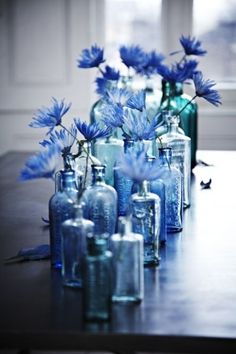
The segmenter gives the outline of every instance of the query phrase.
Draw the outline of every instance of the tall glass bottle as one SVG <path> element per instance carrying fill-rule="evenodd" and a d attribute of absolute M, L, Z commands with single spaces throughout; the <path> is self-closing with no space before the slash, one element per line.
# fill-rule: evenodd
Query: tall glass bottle
<path fill-rule="evenodd" d="M 118 216 L 124 216 L 126 215 L 128 211 L 129 204 L 128 202 L 131 195 L 132 187 L 133 185 L 133 181 L 121 173 L 118 168 L 116 169 L 115 167 L 114 172 L 114 187 L 117 193 L 118 199 Z M 135 144 L 134 140 L 128 139 L 124 139 L 124 153 L 126 153 L 131 150 L 135 149 Z"/>
<path fill-rule="evenodd" d="M 85 203 L 84 210 L 84 217 L 94 222 L 95 226 L 94 233 L 95 231 L 95 235 L 102 235 L 107 234 L 111 235 L 115 232 L 117 220 L 117 194 L 114 188 L 106 184 L 104 179 L 105 171 L 105 165 L 92 165 L 92 177 L 93 175 L 92 184 L 84 192 L 82 196 L 81 201 Z"/>
<path fill-rule="evenodd" d="M 120 217 L 118 228 L 119 233 L 111 235 L 110 245 L 113 256 L 112 289 L 112 300 L 115 302 L 140 302 L 143 298 L 143 276 L 144 278 L 143 269 L 143 235 L 134 233 L 131 230 L 131 223 L 128 218 Z"/>
<path fill-rule="evenodd" d="M 104 139 L 99 139 L 95 142 L 94 147 L 94 156 L 98 158 L 98 159 L 102 164 L 106 165 L 105 176 L 105 182 L 109 185 L 114 186 L 114 171 L 113 169 L 118 157 L 123 150 L 123 140 L 117 138 L 113 136 L 111 136 Z"/>
<path fill-rule="evenodd" d="M 192 102 L 188 104 L 184 110 L 180 114 L 180 126 L 183 130 L 186 135 L 191 138 L 191 167 L 193 168 L 196 164 L 197 139 L 198 135 L 197 133 L 198 123 L 198 107 L 196 102 L 192 101 Z M 176 114 L 189 102 L 191 101 L 191 96 L 187 95 L 188 94 L 183 93 L 183 84 L 178 82 L 174 83 L 170 83 L 163 80 L 163 84 L 162 88 L 163 90 L 163 94 L 161 104 L 161 110 L 172 110 Z"/>
<path fill-rule="evenodd" d="M 87 237 L 87 254 L 85 258 L 84 267 L 84 292 L 83 296 L 84 302 L 84 315 L 86 320 L 109 320 L 111 313 L 111 300 L 112 288 L 111 281 L 112 253 L 107 250 L 107 240 L 102 237 Z"/>
<path fill-rule="evenodd" d="M 49 200 L 49 210 L 50 232 L 51 261 L 51 266 L 54 268 L 61 268 L 62 263 L 61 256 L 62 222 L 73 217 L 74 210 L 73 205 L 77 201 L 78 193 L 76 182 L 75 172 L 72 170 L 63 171 L 62 169 L 61 174 L 61 189 L 56 192 Z"/>
<path fill-rule="evenodd" d="M 143 235 L 144 239 L 144 265 L 148 266 L 157 265 L 159 264 L 159 253 L 158 255 L 159 248 L 160 226 L 160 198 L 155 194 L 150 192 L 149 185 L 148 181 L 144 181 L 138 184 L 138 192 L 131 195 L 130 202 L 130 206 L 132 218 L 133 232 L 138 233 Z"/>
<path fill-rule="evenodd" d="M 86 244 L 86 237 L 92 237 L 94 232 L 94 223 L 89 220 L 83 219 L 83 212 L 82 205 L 75 204 L 74 206 L 75 214 L 74 218 L 65 221 L 62 225 L 62 281 L 65 286 L 74 287 L 82 287 L 82 262 L 85 255 L 87 249 Z"/>
<path fill-rule="evenodd" d="M 184 189 L 183 204 L 185 208 L 190 206 L 191 176 L 191 139 L 184 135 L 178 133 L 179 117 L 174 115 L 174 113 L 170 111 L 167 119 L 168 129 L 167 133 L 162 135 L 160 138 L 163 144 L 164 144 L 172 149 L 172 164 L 177 166 L 180 170 L 183 176 L 183 187 Z"/>
<path fill-rule="evenodd" d="M 165 186 L 166 196 L 166 214 L 167 232 L 178 232 L 182 230 L 183 208 L 183 178 L 181 173 L 178 168 L 172 165 L 171 156 L 171 148 L 159 148 L 160 173 L 160 179 L 164 182 Z"/>

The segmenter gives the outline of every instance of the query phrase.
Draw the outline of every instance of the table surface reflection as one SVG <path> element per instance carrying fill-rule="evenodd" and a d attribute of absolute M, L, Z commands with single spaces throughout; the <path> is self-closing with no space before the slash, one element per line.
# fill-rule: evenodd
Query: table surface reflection
<path fill-rule="evenodd" d="M 118 353 L 138 351 L 197 353 L 236 353 L 236 173 L 236 152 L 200 151 L 197 157 L 211 166 L 199 165 L 193 169 L 191 207 L 184 212 L 184 228 L 181 233 L 169 234 L 167 244 L 161 251 L 161 262 L 159 268 L 145 269 L 145 300 L 139 305 L 112 305 L 112 320 L 108 323 L 84 323 L 82 313 L 82 300 L 80 291 L 62 287 L 59 272 L 51 270 L 49 261 L 24 262 L 11 265 L 4 265 L 2 260 L 17 253 L 19 249 L 49 242 L 48 230 L 43 224 L 41 217 L 47 217 L 47 205 L 54 188 L 53 182 L 44 180 L 20 182 L 16 179 L 28 153 L 10 152 L 0 158 L 0 218 L 1 222 L 0 233 L 1 284 L 0 299 L 0 348 L 17 348 L 113 351 Z M 201 190 L 200 180 L 206 181 L 212 179 L 211 189 Z"/>

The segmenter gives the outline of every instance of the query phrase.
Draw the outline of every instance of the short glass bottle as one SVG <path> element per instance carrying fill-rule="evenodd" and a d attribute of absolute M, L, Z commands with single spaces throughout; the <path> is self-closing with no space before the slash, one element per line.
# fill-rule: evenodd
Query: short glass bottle
<path fill-rule="evenodd" d="M 182 230 L 183 210 L 183 177 L 179 169 L 172 165 L 171 156 L 171 148 L 159 148 L 160 173 L 160 179 L 164 182 L 165 186 L 166 196 L 166 216 L 167 232 L 178 232 Z"/>
<path fill-rule="evenodd" d="M 115 302 L 140 302 L 143 298 L 144 278 L 143 263 L 143 235 L 134 233 L 131 230 L 131 222 L 128 218 L 120 217 L 119 220 L 118 229 L 119 233 L 111 235 L 110 245 L 113 256 L 112 281 L 112 300 Z"/>
<path fill-rule="evenodd" d="M 61 185 L 61 189 L 56 192 L 49 200 L 49 211 L 50 233 L 51 262 L 51 266 L 54 268 L 61 268 L 62 263 L 61 256 L 62 225 L 64 221 L 73 217 L 74 211 L 74 203 L 77 202 L 78 194 L 78 189 L 77 191 L 75 172 L 72 170 L 62 171 L 64 170 L 60 171 Z"/>
<path fill-rule="evenodd" d="M 119 167 L 115 165 L 114 174 L 114 187 L 117 193 L 118 199 L 118 216 L 125 216 L 129 211 L 128 212 L 129 202 L 129 197 L 130 199 L 133 183 L 133 181 L 120 172 Z M 135 149 L 135 141 L 130 139 L 124 139 L 124 151 L 125 155 L 128 151 L 131 151 Z"/>
<path fill-rule="evenodd" d="M 94 233 L 94 223 L 89 220 L 83 219 L 83 210 L 81 204 L 75 204 L 74 206 L 75 214 L 74 218 L 65 221 L 62 225 L 62 279 L 63 285 L 71 287 L 82 287 L 82 267 L 83 257 L 85 256 L 87 248 L 86 245 L 86 237 L 92 237 Z"/>
<path fill-rule="evenodd" d="M 112 287 L 111 280 L 112 258 L 112 253 L 107 250 L 107 242 L 106 238 L 93 236 L 94 237 L 87 237 L 87 254 L 84 263 L 84 276 L 83 280 L 84 284 L 84 292 L 83 296 L 84 302 L 84 316 L 86 320 L 94 320 L 98 321 L 109 320 L 111 315 L 111 303 Z"/>
<path fill-rule="evenodd" d="M 183 176 L 183 186 L 184 192 L 183 201 L 184 209 L 190 206 L 191 179 L 191 139 L 184 135 L 178 133 L 179 117 L 174 115 L 174 113 L 170 111 L 168 116 L 166 117 L 168 126 L 168 130 L 167 133 L 160 136 L 161 142 L 172 149 L 172 164 L 179 168 Z"/>
<path fill-rule="evenodd" d="M 92 184 L 84 192 L 80 201 L 84 203 L 84 217 L 94 222 L 95 226 L 95 235 L 102 235 L 106 234 L 111 235 L 115 232 L 117 221 L 117 194 L 114 188 L 106 184 L 104 179 L 105 173 L 105 165 L 92 165 Z"/>
<path fill-rule="evenodd" d="M 109 185 L 114 186 L 114 170 L 113 170 L 118 157 L 123 150 L 123 144 L 124 146 L 123 140 L 117 138 L 113 136 L 111 136 L 104 139 L 99 139 L 95 142 L 94 147 L 94 156 L 98 158 L 98 159 L 102 164 L 106 165 L 105 176 L 105 182 Z"/>
<path fill-rule="evenodd" d="M 159 265 L 159 248 L 160 226 L 160 198 L 155 194 L 150 192 L 150 187 L 148 181 L 143 181 L 138 184 L 138 192 L 131 195 L 130 202 L 130 207 L 132 219 L 132 224 L 133 232 L 143 235 L 144 241 L 144 265 L 147 266 Z"/>

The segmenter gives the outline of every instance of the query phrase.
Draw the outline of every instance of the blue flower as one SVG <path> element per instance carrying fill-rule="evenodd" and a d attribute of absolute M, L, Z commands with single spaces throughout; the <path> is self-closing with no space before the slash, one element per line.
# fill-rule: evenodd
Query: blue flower
<path fill-rule="evenodd" d="M 60 151 L 56 145 L 51 145 L 48 149 L 38 153 L 28 158 L 28 160 L 26 161 L 24 169 L 21 171 L 20 176 L 20 180 L 24 181 L 27 180 L 41 178 L 54 178 L 55 173 L 59 167 L 59 163 Z"/>
<path fill-rule="evenodd" d="M 53 103 L 52 107 L 49 108 L 45 107 L 43 108 L 38 110 L 37 114 L 34 116 L 32 122 L 28 125 L 31 127 L 38 128 L 45 127 L 49 127 L 50 129 L 48 133 L 46 134 L 48 134 L 57 126 L 61 124 L 62 117 L 67 113 L 70 108 L 71 104 L 66 104 L 65 105 L 64 100 L 58 101 L 54 98 L 52 98 Z"/>
<path fill-rule="evenodd" d="M 177 64 L 177 63 L 172 65 L 171 68 L 163 64 L 159 67 L 158 71 L 159 73 L 166 81 L 176 83 L 176 82 L 180 82 L 182 83 L 188 79 L 192 78 L 194 72 L 198 64 L 198 62 L 194 60 L 187 61 L 187 60 L 181 64 Z"/>
<path fill-rule="evenodd" d="M 126 89 L 116 88 L 115 87 L 108 91 L 107 92 L 107 99 L 108 103 L 119 105 L 119 106 L 124 107 L 129 99 L 133 94 L 132 92 Z"/>
<path fill-rule="evenodd" d="M 158 124 L 158 119 L 160 114 L 156 115 L 149 123 L 146 112 L 147 111 L 139 112 L 132 110 L 126 110 L 124 116 L 124 123 L 123 127 L 125 132 L 126 132 L 129 137 L 135 140 L 149 140 L 154 139 L 156 135 L 155 130 Z"/>
<path fill-rule="evenodd" d="M 78 59 L 78 67 L 83 68 L 88 68 L 97 67 L 106 60 L 103 58 L 104 52 L 105 51 L 101 48 L 100 48 L 95 44 L 89 49 L 84 49 L 82 50 L 82 54 L 80 55 L 80 59 Z"/>
<path fill-rule="evenodd" d="M 95 81 L 96 83 L 96 93 L 99 95 L 104 96 L 109 88 L 110 84 L 109 80 L 108 80 L 104 78 L 98 77 L 98 79 L 97 77 Z"/>
<path fill-rule="evenodd" d="M 120 105 L 108 103 L 102 107 L 101 111 L 102 119 L 101 119 L 104 124 L 108 127 L 112 129 L 117 128 L 122 126 L 124 122 L 123 112 L 123 108 Z"/>
<path fill-rule="evenodd" d="M 136 109 L 140 111 L 142 111 L 145 107 L 145 103 L 146 95 L 144 90 L 140 90 L 132 95 L 127 101 L 125 105 L 125 106 L 130 108 L 132 109 Z"/>
<path fill-rule="evenodd" d="M 59 131 L 55 131 L 55 132 L 50 134 L 49 140 L 43 140 L 40 144 L 45 147 L 50 147 L 50 146 L 55 144 L 62 152 L 70 152 L 70 150 L 75 141 L 77 133 L 77 128 L 73 125 L 71 125 L 71 127 L 67 132 L 64 128 Z"/>
<path fill-rule="evenodd" d="M 87 141 L 91 141 L 91 140 L 109 136 L 111 133 L 111 129 L 107 127 L 101 128 L 100 128 L 98 123 L 88 124 L 85 122 L 81 122 L 81 120 L 79 119 L 74 119 L 75 124 L 77 128 Z"/>
<path fill-rule="evenodd" d="M 119 70 L 116 71 L 115 69 L 107 65 L 105 68 L 105 71 L 102 72 L 104 78 L 108 80 L 118 81 L 120 77 L 120 75 Z"/>
<path fill-rule="evenodd" d="M 157 73 L 162 61 L 163 61 L 165 57 L 161 54 L 156 53 L 154 50 L 149 53 L 146 53 L 145 55 L 145 59 L 139 66 L 135 67 L 136 72 L 142 75 L 147 75 L 145 76 L 149 77 L 152 75 Z"/>
<path fill-rule="evenodd" d="M 152 180 L 157 179 L 160 175 L 160 165 L 157 159 L 150 167 L 150 163 L 147 160 L 147 155 L 146 150 L 148 149 L 143 147 L 137 151 L 129 151 L 122 154 L 118 162 L 118 166 L 117 167 L 121 172 L 123 174 L 134 181 L 134 182 L 139 183 L 145 180 Z"/>
<path fill-rule="evenodd" d="M 211 103 L 216 106 L 220 105 L 221 103 L 221 98 L 217 90 L 211 88 L 217 84 L 212 80 L 206 79 L 208 80 L 204 80 L 201 72 L 198 72 L 193 75 L 193 79 L 195 87 L 196 96 L 201 97 L 205 99 L 210 103 Z"/>
<path fill-rule="evenodd" d="M 136 45 L 133 45 L 129 46 L 121 46 L 119 50 L 121 60 L 128 68 L 131 67 L 137 67 L 142 64 L 145 60 L 145 53 L 140 46 Z"/>
<path fill-rule="evenodd" d="M 201 46 L 201 42 L 194 37 L 191 38 L 190 36 L 186 37 L 185 37 L 182 35 L 179 40 L 183 48 L 186 55 L 195 55 L 202 56 L 206 54 L 207 52 L 207 51 L 202 49 Z"/>

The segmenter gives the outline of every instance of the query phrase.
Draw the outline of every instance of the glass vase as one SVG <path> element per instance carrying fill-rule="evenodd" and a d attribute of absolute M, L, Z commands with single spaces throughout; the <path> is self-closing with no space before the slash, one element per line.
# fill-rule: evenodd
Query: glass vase
<path fill-rule="evenodd" d="M 82 287 L 82 262 L 87 250 L 86 243 L 86 237 L 92 237 L 94 232 L 94 223 L 89 220 L 83 219 L 83 210 L 81 205 L 74 204 L 75 214 L 74 218 L 65 221 L 62 225 L 62 279 L 63 285 L 71 287 Z"/>
<path fill-rule="evenodd" d="M 167 133 L 160 136 L 161 142 L 165 145 L 171 148 L 172 152 L 172 164 L 179 168 L 183 176 L 183 187 L 184 191 L 183 202 L 184 207 L 186 208 L 190 206 L 191 177 L 191 139 L 184 135 L 178 133 L 179 117 L 174 115 L 174 114 L 171 110 L 166 118 L 167 118 L 168 129 Z"/>
<path fill-rule="evenodd" d="M 84 264 L 84 291 L 83 295 L 84 303 L 83 310 L 84 308 L 84 315 L 86 320 L 109 320 L 111 313 L 111 297 L 112 291 L 111 278 L 112 256 L 111 252 L 107 250 L 107 240 L 102 237 L 97 237 L 87 237 L 87 249 L 88 249 Z"/>
<path fill-rule="evenodd" d="M 133 232 L 143 235 L 144 241 L 144 265 L 148 266 L 157 265 L 159 264 L 159 248 L 160 226 L 160 198 L 156 194 L 149 192 L 149 184 L 146 180 L 138 184 L 138 192 L 131 195 L 130 202 L 130 207 L 131 211 L 132 219 Z"/>
<path fill-rule="evenodd" d="M 92 165 L 92 174 L 93 178 L 92 183 L 84 192 L 82 196 L 81 200 L 84 204 L 84 217 L 94 222 L 95 226 L 94 233 L 95 231 L 95 235 L 102 235 L 106 234 L 111 235 L 115 232 L 117 220 L 117 194 L 114 188 L 106 184 L 104 179 L 105 171 L 105 165 Z"/>
<path fill-rule="evenodd" d="M 143 235 L 134 233 L 131 230 L 131 221 L 127 218 L 119 217 L 118 233 L 111 236 L 110 245 L 113 256 L 112 287 L 112 300 L 115 302 L 140 302 L 143 298 Z"/>
<path fill-rule="evenodd" d="M 160 173 L 160 179 L 164 182 L 165 186 L 166 202 L 166 216 L 167 232 L 178 232 L 182 230 L 183 210 L 183 178 L 182 174 L 179 169 L 172 165 L 171 152 L 171 148 L 160 148 L 159 151 Z"/>
<path fill-rule="evenodd" d="M 61 255 L 62 251 L 61 247 L 62 233 L 62 223 L 66 220 L 72 218 L 74 213 L 74 203 L 77 202 L 78 192 L 76 184 L 76 179 L 74 170 L 64 171 L 60 171 L 61 184 L 61 188 L 50 198 L 49 203 L 49 211 L 50 233 L 51 262 L 51 266 L 54 268 L 61 268 L 62 262 Z"/>

